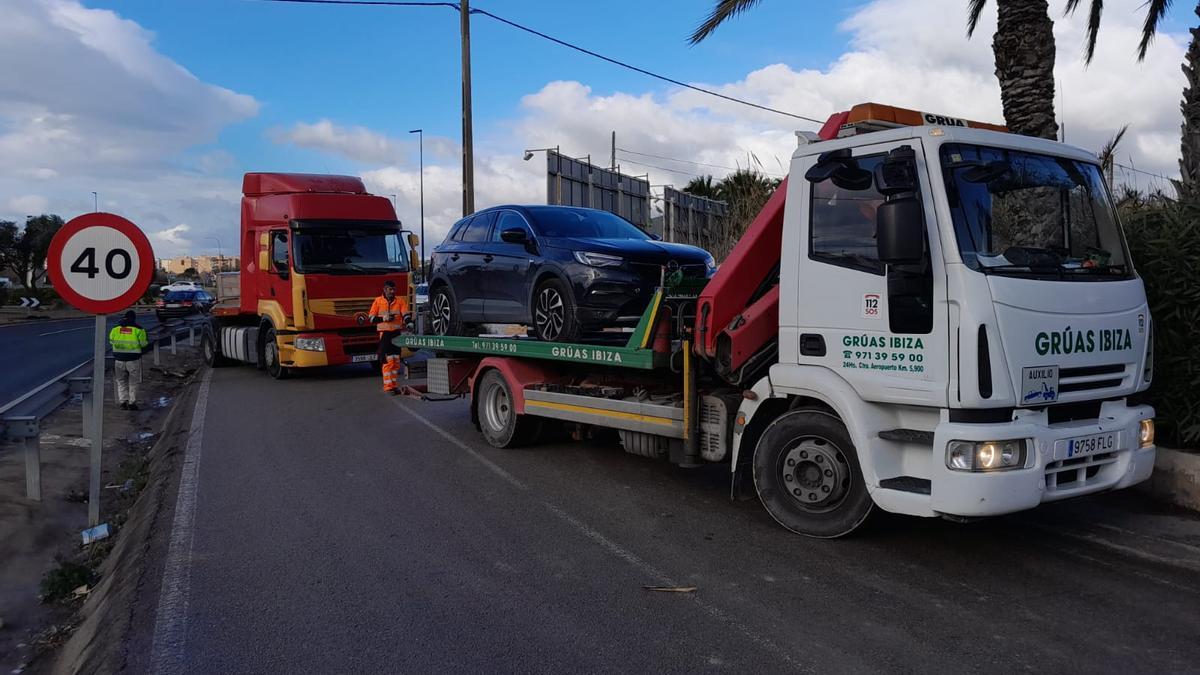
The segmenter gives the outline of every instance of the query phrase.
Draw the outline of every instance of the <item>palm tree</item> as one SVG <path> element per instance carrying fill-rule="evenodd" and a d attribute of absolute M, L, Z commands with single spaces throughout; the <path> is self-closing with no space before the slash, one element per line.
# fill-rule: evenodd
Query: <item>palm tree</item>
<path fill-rule="evenodd" d="M 1182 68 L 1187 80 L 1183 93 L 1181 108 L 1182 115 L 1180 172 L 1182 186 L 1191 189 L 1200 185 L 1200 28 L 1194 27 L 1190 29 L 1191 38 Z M 1195 11 L 1200 18 L 1200 2 Z"/>
<path fill-rule="evenodd" d="M 711 35 L 718 27 L 729 19 L 757 5 L 762 0 L 717 0 L 711 13 L 694 31 L 689 38 L 689 44 L 696 45 Z"/>
<path fill-rule="evenodd" d="M 718 199 L 718 189 L 711 174 L 694 178 L 687 183 L 683 189 L 684 192 L 698 196 L 714 199 Z"/>
<path fill-rule="evenodd" d="M 993 39 L 993 51 L 995 59 L 995 73 L 999 81 L 1004 118 L 1009 129 L 1015 133 L 1051 139 L 1057 139 L 1058 127 L 1054 113 L 1054 78 L 1055 44 L 1047 0 L 996 0 L 998 15 L 997 29 Z M 968 37 L 973 36 L 987 0 L 968 0 Z"/>
<path fill-rule="evenodd" d="M 1054 114 L 1054 82 L 1053 71 L 1055 55 L 1053 28 L 1046 0 L 996 0 L 999 14 L 999 21 L 993 43 L 997 76 L 1000 84 L 1004 116 L 1009 129 L 1016 133 L 1052 139 L 1057 138 L 1058 127 Z M 709 37 L 721 24 L 759 4 L 760 0 L 717 0 L 708 16 L 689 37 L 689 42 L 694 45 Z M 974 33 L 987 0 L 969 0 L 968 37 Z M 1099 6 L 1103 0 L 1092 0 L 1094 6 Z"/>

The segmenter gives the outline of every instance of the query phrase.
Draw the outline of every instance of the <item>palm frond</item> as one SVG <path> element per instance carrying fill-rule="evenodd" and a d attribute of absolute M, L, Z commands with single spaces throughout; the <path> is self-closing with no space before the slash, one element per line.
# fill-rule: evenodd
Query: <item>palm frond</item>
<path fill-rule="evenodd" d="M 1102 170 L 1106 171 L 1110 170 L 1115 160 L 1115 154 L 1119 145 L 1127 131 L 1129 126 L 1127 122 L 1102 147 L 1098 153 L 1098 158 L 1100 162 Z"/>
<path fill-rule="evenodd" d="M 976 29 L 983 10 L 986 5 L 986 0 L 968 0 L 968 21 L 967 34 L 969 38 L 972 37 Z"/>
<path fill-rule="evenodd" d="M 728 20 L 758 4 L 762 0 L 718 0 L 709 15 L 694 31 L 688 40 L 691 45 L 696 45 L 711 35 L 717 28 Z"/>
<path fill-rule="evenodd" d="M 1149 47 L 1157 31 L 1157 26 L 1159 22 L 1165 15 L 1171 4 L 1172 0 L 1148 0 L 1145 5 L 1147 10 L 1140 43 L 1137 52 L 1139 62 L 1145 59 Z"/>

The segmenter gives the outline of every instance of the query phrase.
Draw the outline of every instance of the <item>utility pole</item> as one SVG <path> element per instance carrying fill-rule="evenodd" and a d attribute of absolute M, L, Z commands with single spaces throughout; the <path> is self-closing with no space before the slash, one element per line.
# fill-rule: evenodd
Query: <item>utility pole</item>
<path fill-rule="evenodd" d="M 613 129 L 611 136 L 611 160 L 610 169 L 615 172 L 617 168 L 616 155 L 616 133 Z"/>
<path fill-rule="evenodd" d="M 419 173 L 420 207 L 420 241 L 421 273 L 422 283 L 427 281 L 425 265 L 425 239 L 424 216 L 423 166 L 423 129 L 410 130 L 410 133 L 417 133 L 419 138 Z"/>
<path fill-rule="evenodd" d="M 470 51 L 470 12 L 468 0 L 460 0 L 461 51 L 462 79 L 462 113 L 463 117 L 462 140 L 463 164 L 463 217 L 474 212 L 473 148 Z"/>

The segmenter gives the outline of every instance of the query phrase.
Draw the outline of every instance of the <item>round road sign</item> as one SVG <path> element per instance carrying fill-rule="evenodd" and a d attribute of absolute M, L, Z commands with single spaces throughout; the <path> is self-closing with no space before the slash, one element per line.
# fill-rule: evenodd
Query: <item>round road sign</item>
<path fill-rule="evenodd" d="M 47 257 L 48 272 L 55 289 L 63 299 L 76 308 L 89 313 L 102 314 L 114 313 L 129 307 L 146 292 L 153 278 L 154 262 L 152 249 L 144 233 L 129 220 L 110 213 L 90 213 L 72 219 L 57 232 L 52 240 Z"/>

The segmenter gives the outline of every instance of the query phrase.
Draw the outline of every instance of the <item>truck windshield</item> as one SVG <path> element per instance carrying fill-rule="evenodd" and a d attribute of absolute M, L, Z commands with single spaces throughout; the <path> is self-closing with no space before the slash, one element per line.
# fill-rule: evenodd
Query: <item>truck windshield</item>
<path fill-rule="evenodd" d="M 389 273 L 408 270 L 408 257 L 399 232 L 370 229 L 308 229 L 295 232 L 293 243 L 293 256 L 295 269 L 301 273 L 348 274 L 368 274 Z"/>
<path fill-rule="evenodd" d="M 946 144 L 940 150 L 945 182 L 959 248 L 964 261 L 970 268 L 989 274 L 1088 281 L 1129 278 L 1131 274 L 1125 245 L 1098 166 L 1087 162 L 1008 149 L 962 144 Z"/>

